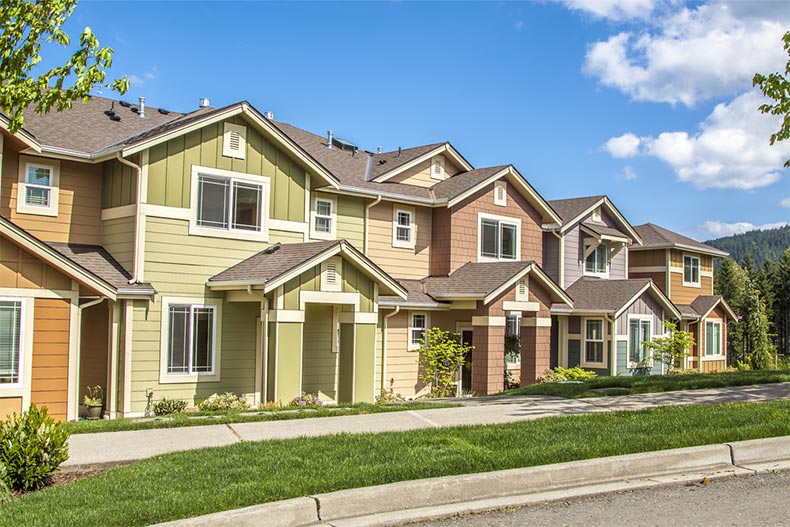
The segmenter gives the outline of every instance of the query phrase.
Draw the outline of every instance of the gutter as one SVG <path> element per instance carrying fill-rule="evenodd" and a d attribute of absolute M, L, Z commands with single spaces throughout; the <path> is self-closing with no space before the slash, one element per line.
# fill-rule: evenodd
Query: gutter
<path fill-rule="evenodd" d="M 141 283 L 142 267 L 142 263 L 139 258 L 141 231 L 142 220 L 144 219 L 142 212 L 142 207 L 138 206 L 135 209 L 135 233 L 134 244 L 133 267 L 132 277 L 128 284 Z M 121 163 L 134 169 L 137 175 L 137 201 L 141 201 L 142 179 L 142 167 L 122 157 L 121 152 L 116 152 L 116 159 Z"/>

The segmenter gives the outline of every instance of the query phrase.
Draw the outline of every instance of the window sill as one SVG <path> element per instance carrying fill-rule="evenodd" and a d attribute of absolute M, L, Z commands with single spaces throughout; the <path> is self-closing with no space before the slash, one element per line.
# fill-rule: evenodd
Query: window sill
<path fill-rule="evenodd" d="M 587 276 L 596 277 L 603 279 L 608 279 L 609 277 L 609 272 L 593 272 L 585 270 L 583 272 L 583 276 Z"/>
<path fill-rule="evenodd" d="M 415 244 L 410 242 L 405 242 L 393 241 L 392 243 L 392 247 L 395 248 L 411 249 L 412 251 L 415 247 Z"/>
<path fill-rule="evenodd" d="M 231 230 L 215 229 L 190 225 L 189 232 L 189 236 L 196 236 L 247 241 L 268 242 L 268 231 L 265 227 L 261 232 Z"/>
<path fill-rule="evenodd" d="M 193 384 L 199 382 L 217 382 L 221 380 L 219 374 L 214 373 L 210 374 L 206 374 L 194 374 L 186 375 L 164 374 L 160 374 L 159 383 L 162 384 Z"/>
<path fill-rule="evenodd" d="M 703 356 L 701 360 L 704 362 L 707 361 L 716 361 L 725 360 L 726 356 L 723 354 L 720 354 L 716 355 L 707 355 Z"/>
<path fill-rule="evenodd" d="M 598 363 L 596 362 L 589 362 L 581 361 L 579 365 L 583 368 L 604 369 L 608 368 L 608 364 L 605 362 Z"/>
<path fill-rule="evenodd" d="M 335 240 L 337 235 L 333 232 L 327 232 L 313 231 L 311 230 L 310 234 L 310 238 L 314 239 L 323 240 Z"/>
<path fill-rule="evenodd" d="M 39 216 L 54 217 L 58 217 L 58 211 L 56 208 L 48 207 L 40 207 L 18 204 L 16 210 L 18 214 L 34 215 Z"/>
<path fill-rule="evenodd" d="M 684 287 L 701 288 L 701 282 L 696 283 L 690 282 L 684 282 L 686 281 L 682 282 L 682 286 Z"/>
<path fill-rule="evenodd" d="M 514 257 L 513 258 L 507 257 L 500 257 L 484 256 L 478 254 L 477 262 L 507 262 L 518 261 L 518 258 Z"/>

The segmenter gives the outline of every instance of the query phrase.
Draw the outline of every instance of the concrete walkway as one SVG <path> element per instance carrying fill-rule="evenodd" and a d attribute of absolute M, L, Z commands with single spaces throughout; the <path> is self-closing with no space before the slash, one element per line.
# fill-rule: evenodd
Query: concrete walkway
<path fill-rule="evenodd" d="M 244 423 L 74 435 L 69 440 L 69 459 L 61 466 L 70 467 L 134 461 L 170 452 L 228 445 L 243 441 L 255 441 L 301 437 L 311 437 L 341 433 L 372 433 L 465 425 L 479 425 L 508 423 L 545 417 L 655 408 L 660 406 L 744 402 L 761 402 L 790 397 L 790 382 L 739 387 L 618 396 L 572 400 L 552 397 L 495 397 L 460 400 L 462 406 L 458 407 L 373 414 Z"/>

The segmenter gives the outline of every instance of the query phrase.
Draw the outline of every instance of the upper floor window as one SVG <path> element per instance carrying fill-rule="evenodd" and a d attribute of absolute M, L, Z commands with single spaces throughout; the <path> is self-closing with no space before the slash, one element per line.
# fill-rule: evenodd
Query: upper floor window
<path fill-rule="evenodd" d="M 694 256 L 684 255 L 683 260 L 683 286 L 700 286 L 700 258 Z"/>
<path fill-rule="evenodd" d="M 713 356 L 722 355 L 722 325 L 720 321 L 706 321 L 705 334 L 705 356 Z"/>
<path fill-rule="evenodd" d="M 334 198 L 326 197 L 315 198 L 311 228 L 311 237 L 322 239 L 334 239 L 336 230 L 336 202 Z"/>
<path fill-rule="evenodd" d="M 587 258 L 585 262 L 585 272 L 588 273 L 603 274 L 607 272 L 608 256 L 608 250 L 605 244 L 599 244 L 596 248 Z"/>
<path fill-rule="evenodd" d="M 190 234 L 246 239 L 260 241 L 266 241 L 266 227 L 264 223 L 268 210 L 268 200 L 269 178 L 201 167 L 193 167 L 192 189 L 193 219 L 190 225 Z"/>
<path fill-rule="evenodd" d="M 519 258 L 519 230 L 520 224 L 514 221 L 510 221 L 488 217 L 481 217 L 479 226 L 480 246 L 480 256 L 483 258 L 489 258 L 515 260 Z"/>
<path fill-rule="evenodd" d="M 17 212 L 21 213 L 51 216 L 57 216 L 59 181 L 59 162 L 46 161 L 20 156 L 20 160 L 17 199 Z"/>
<path fill-rule="evenodd" d="M 414 235 L 414 211 L 405 209 L 395 208 L 393 216 L 393 247 L 414 248 L 415 244 Z"/>
<path fill-rule="evenodd" d="M 439 156 L 434 158 L 433 159 L 431 165 L 431 178 L 440 180 L 444 179 L 445 173 L 445 168 L 444 157 Z"/>
<path fill-rule="evenodd" d="M 412 313 L 410 318 L 409 337 L 409 349 L 416 349 L 421 347 L 426 341 L 426 337 L 425 333 L 428 327 L 428 318 L 426 313 Z"/>
<path fill-rule="evenodd" d="M 2 298 L 0 302 L 0 386 L 15 385 L 20 384 L 21 376 L 20 366 L 22 354 L 22 321 L 23 303 L 22 299 L 16 299 Z"/>

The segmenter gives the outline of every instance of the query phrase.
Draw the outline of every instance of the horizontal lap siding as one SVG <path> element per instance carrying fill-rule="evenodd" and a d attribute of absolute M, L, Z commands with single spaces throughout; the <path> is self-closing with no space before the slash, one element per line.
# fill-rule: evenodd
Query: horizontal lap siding
<path fill-rule="evenodd" d="M 134 216 L 125 217 L 102 221 L 102 245 L 127 271 L 131 272 L 133 267 L 134 253 L 135 220 Z"/>
<path fill-rule="evenodd" d="M 414 224 L 415 248 L 405 248 L 393 247 L 394 211 L 400 205 L 389 202 L 383 202 L 369 209 L 368 241 L 369 239 L 368 256 L 388 273 L 397 278 L 405 278 L 418 279 L 427 276 L 430 272 L 432 213 L 431 209 L 423 207 L 403 207 L 414 212 Z"/>
<path fill-rule="evenodd" d="M 655 267 L 657 266 L 666 267 L 666 250 L 662 249 L 660 250 L 634 250 L 629 253 L 629 267 Z"/>
<path fill-rule="evenodd" d="M 701 287 L 691 287 L 683 285 L 683 274 L 678 272 L 672 272 L 670 275 L 670 297 L 671 301 L 677 304 L 691 304 L 699 295 L 713 295 L 713 278 L 701 276 Z"/>
<path fill-rule="evenodd" d="M 418 378 L 419 362 L 419 353 L 408 351 L 408 319 L 407 312 L 402 312 L 388 319 L 387 336 L 387 351 L 385 389 L 391 389 L 404 396 L 410 396 L 415 394 L 421 389 L 422 385 Z"/>
<path fill-rule="evenodd" d="M 67 300 L 35 298 L 31 393 L 31 403 L 48 407 L 50 415 L 56 419 L 65 420 L 67 416 L 68 392 L 68 363 L 70 332 L 71 303 Z"/>

